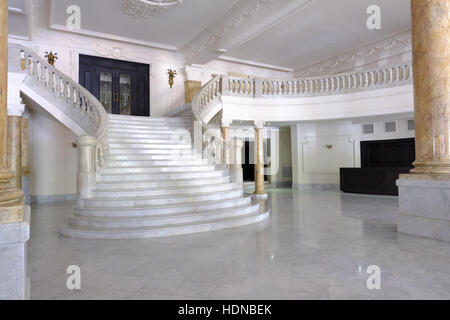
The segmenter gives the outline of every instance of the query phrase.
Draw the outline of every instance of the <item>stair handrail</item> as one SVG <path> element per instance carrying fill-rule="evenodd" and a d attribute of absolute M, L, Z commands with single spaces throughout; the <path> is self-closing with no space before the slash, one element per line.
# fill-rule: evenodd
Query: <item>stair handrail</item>
<path fill-rule="evenodd" d="M 56 102 L 55 106 L 76 123 L 85 133 L 85 135 L 79 135 L 77 143 L 79 156 L 78 173 L 79 181 L 77 186 L 81 197 L 89 195 L 95 185 L 95 175 L 103 169 L 109 150 L 107 141 L 108 125 L 108 116 L 106 111 L 100 101 L 82 86 L 65 74 L 57 69 L 47 61 L 31 49 L 24 46 L 20 46 L 20 60 L 21 68 L 26 74 L 24 83 L 34 88 L 39 90 L 39 93 L 45 96 L 54 98 Z M 88 187 L 84 186 L 88 180 Z"/>

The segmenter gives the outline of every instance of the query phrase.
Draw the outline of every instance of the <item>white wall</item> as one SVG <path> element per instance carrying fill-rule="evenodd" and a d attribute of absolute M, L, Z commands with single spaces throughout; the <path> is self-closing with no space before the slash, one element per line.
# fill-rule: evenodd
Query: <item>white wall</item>
<path fill-rule="evenodd" d="M 40 202 L 70 199 L 76 194 L 77 150 L 72 144 L 77 138 L 72 132 L 50 116 L 35 111 L 31 111 L 31 141 L 32 145 L 31 170 L 32 173 L 30 185 L 32 200 Z"/>
<path fill-rule="evenodd" d="M 369 119 L 357 121 L 347 120 L 308 122 L 299 123 L 291 126 L 292 137 L 293 179 L 293 185 L 297 187 L 303 185 L 335 185 L 339 184 L 339 167 L 360 167 L 361 162 L 360 147 L 360 141 L 409 138 L 414 137 L 414 131 L 408 131 L 407 126 L 407 120 L 412 119 L 412 115 L 402 118 L 389 118 L 373 120 Z M 393 133 L 388 133 L 384 132 L 384 122 L 393 119 L 397 122 L 397 132 Z M 375 133 L 368 135 L 363 134 L 362 127 L 363 123 L 374 123 L 375 127 Z"/>
<path fill-rule="evenodd" d="M 281 187 L 286 186 L 291 186 L 293 179 L 292 175 L 283 176 L 283 169 L 289 171 L 289 168 L 292 168 L 291 136 L 291 131 L 289 127 L 280 128 L 277 135 L 272 135 L 271 144 L 271 150 L 272 148 L 271 157 L 272 161 L 271 162 L 272 166 L 276 169 L 269 178 L 272 185 Z"/>

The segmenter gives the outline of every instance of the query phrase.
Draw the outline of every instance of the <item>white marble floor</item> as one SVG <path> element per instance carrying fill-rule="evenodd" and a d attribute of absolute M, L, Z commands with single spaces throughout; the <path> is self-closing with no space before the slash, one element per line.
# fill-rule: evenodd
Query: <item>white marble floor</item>
<path fill-rule="evenodd" d="M 270 202 L 273 212 L 270 220 L 261 224 L 211 233 L 146 240 L 81 240 L 59 237 L 58 226 L 72 206 L 67 204 L 34 206 L 32 210 L 31 239 L 29 243 L 28 261 L 32 299 L 450 299 L 450 243 L 396 233 L 395 226 L 398 198 L 342 194 L 334 191 L 299 191 L 287 189 L 277 189 L 270 192 Z M 81 268 L 82 290 L 73 292 L 66 289 L 66 267 L 77 264 Z M 368 290 L 366 284 L 368 265 L 378 265 L 381 269 L 381 290 Z"/>

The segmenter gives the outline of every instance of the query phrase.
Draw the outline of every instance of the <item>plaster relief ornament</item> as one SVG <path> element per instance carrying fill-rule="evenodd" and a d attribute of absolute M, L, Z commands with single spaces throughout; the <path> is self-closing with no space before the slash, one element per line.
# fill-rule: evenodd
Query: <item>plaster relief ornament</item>
<path fill-rule="evenodd" d="M 164 12 L 168 8 L 183 3 L 183 0 L 122 0 L 122 2 L 125 13 L 134 17 L 142 17 L 147 18 L 152 16 Z"/>

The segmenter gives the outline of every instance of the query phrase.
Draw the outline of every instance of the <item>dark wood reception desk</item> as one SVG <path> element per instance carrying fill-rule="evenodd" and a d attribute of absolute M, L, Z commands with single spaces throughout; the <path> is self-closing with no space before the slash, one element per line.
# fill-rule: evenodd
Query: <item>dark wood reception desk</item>
<path fill-rule="evenodd" d="M 391 195 L 398 195 L 398 189 L 396 185 L 396 181 L 401 173 L 408 173 L 415 158 L 415 144 L 414 138 L 409 139 L 382 140 L 372 141 L 361 141 L 361 168 L 340 168 L 340 188 L 343 192 L 368 194 Z"/>

